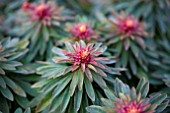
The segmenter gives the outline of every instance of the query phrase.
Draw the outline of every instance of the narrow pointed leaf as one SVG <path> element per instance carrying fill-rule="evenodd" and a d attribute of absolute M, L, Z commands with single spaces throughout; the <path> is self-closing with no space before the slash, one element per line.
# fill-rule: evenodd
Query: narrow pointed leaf
<path fill-rule="evenodd" d="M 92 101 L 95 101 L 95 95 L 93 87 L 91 83 L 88 79 L 89 78 L 85 77 L 85 88 L 87 93 L 89 97 Z"/>

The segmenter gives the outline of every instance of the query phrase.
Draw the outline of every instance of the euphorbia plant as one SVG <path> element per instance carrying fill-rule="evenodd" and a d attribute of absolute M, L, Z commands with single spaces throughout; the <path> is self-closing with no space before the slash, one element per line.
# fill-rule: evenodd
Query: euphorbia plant
<path fill-rule="evenodd" d="M 73 40 L 77 41 L 82 40 L 90 42 L 88 41 L 92 42 L 92 40 L 95 40 L 96 41 L 100 36 L 99 32 L 97 30 L 97 24 L 98 24 L 97 22 L 88 20 L 86 17 L 77 17 L 76 22 L 72 24 L 70 23 L 66 23 L 66 31 L 70 34 L 70 38 L 67 40 Z"/>
<path fill-rule="evenodd" d="M 170 42 L 169 44 L 168 39 L 164 38 L 163 40 L 158 41 L 157 45 L 158 45 L 156 49 L 156 52 L 158 56 L 156 60 L 157 61 L 159 62 L 154 65 L 151 65 L 151 69 L 153 70 L 153 74 L 152 74 L 155 78 L 163 80 L 163 81 L 166 85 L 170 87 L 170 69 L 169 71 L 170 63 L 170 56 L 169 58 L 170 52 Z"/>
<path fill-rule="evenodd" d="M 54 47 L 53 52 L 58 55 L 57 56 L 53 58 L 54 63 L 47 62 L 43 64 L 46 66 L 43 66 L 37 69 L 37 73 L 42 75 L 42 80 L 33 85 L 33 87 L 38 87 L 46 94 L 38 105 L 37 107 L 37 111 L 41 111 L 45 109 L 49 109 L 50 112 L 60 111 L 65 113 L 68 109 L 65 108 L 69 108 L 69 112 L 70 111 L 78 112 L 79 110 L 82 112 L 84 111 L 84 107 L 88 105 L 92 102 L 92 103 L 96 103 L 96 96 L 102 97 L 99 90 L 100 88 L 105 89 L 107 89 L 107 85 L 104 79 L 102 78 L 107 78 L 108 75 L 105 73 L 115 74 L 119 74 L 118 69 L 111 68 L 107 66 L 106 65 L 106 64 L 110 64 L 116 62 L 112 59 L 103 57 L 98 57 L 107 49 L 102 47 L 101 48 L 101 44 L 97 44 L 89 43 L 86 45 L 84 41 L 79 41 L 81 42 L 77 42 L 73 45 L 69 43 L 66 43 L 66 46 L 67 50 L 63 50 L 59 48 Z M 96 89 L 94 88 L 93 83 L 97 84 L 97 86 L 101 86 Z"/>
<path fill-rule="evenodd" d="M 113 7 L 118 11 L 118 10 L 122 10 L 122 9 L 129 13 L 134 15 L 139 18 L 140 18 L 145 21 L 148 25 L 150 33 L 152 33 L 155 37 L 156 38 L 162 38 L 168 34 L 169 34 L 169 30 L 167 29 L 169 25 L 168 18 L 169 14 L 168 10 L 170 9 L 169 4 L 167 0 L 141 0 L 133 1 L 135 0 L 130 0 L 128 1 L 123 1 L 115 3 Z M 123 7 L 118 7 L 121 6 Z"/>
<path fill-rule="evenodd" d="M 27 45 L 29 44 L 28 41 L 19 41 L 19 39 L 17 38 L 9 39 L 11 38 L 5 38 L 1 40 L 0 41 L 0 93 L 0 101 L 1 99 L 0 106 L 0 111 L 4 112 L 5 113 L 9 113 L 11 108 L 11 101 L 14 101 L 14 98 L 20 106 L 25 107 L 27 106 L 28 102 L 27 98 L 26 100 L 27 93 L 28 93 L 33 96 L 34 96 L 35 92 L 34 89 L 31 89 L 31 85 L 26 79 L 28 76 L 25 74 L 29 74 L 34 72 L 28 68 L 27 68 L 18 60 L 21 58 L 28 52 Z M 24 100 L 24 105 L 23 103 Z"/>
<path fill-rule="evenodd" d="M 57 5 L 56 3 L 52 2 L 46 2 L 46 3 L 41 0 L 39 3 L 40 4 L 25 2 L 22 6 L 22 16 L 19 17 L 24 20 L 21 20 L 22 24 L 23 22 L 21 29 L 22 32 L 20 33 L 24 39 L 29 39 L 30 41 L 30 49 L 29 54 L 26 59 L 26 61 L 32 61 L 37 55 L 41 58 L 47 58 L 43 56 L 47 53 L 45 56 L 50 56 L 47 50 L 51 50 L 52 47 L 54 42 L 53 37 L 52 39 L 51 35 L 59 33 L 56 31 L 62 31 L 62 29 L 60 29 L 60 21 L 66 20 L 64 19 L 66 18 L 61 15 L 63 14 L 61 14 L 64 8 Z"/>
<path fill-rule="evenodd" d="M 119 39 L 123 41 L 123 43 L 124 47 L 127 51 L 131 45 L 130 44 L 131 41 L 137 41 L 135 42 L 143 47 L 146 45 L 144 45 L 144 41 L 143 37 L 146 37 L 150 35 L 144 30 L 146 30 L 146 26 L 145 24 L 141 22 L 136 18 L 132 15 L 127 14 L 123 12 L 122 11 L 120 15 L 119 15 L 115 12 L 113 10 L 113 15 L 115 19 L 115 20 L 108 19 L 108 22 L 112 25 L 108 28 L 110 32 L 110 34 L 108 35 L 113 36 L 119 36 Z M 115 37 L 115 38 L 112 39 L 116 40 L 118 37 Z M 113 41 L 111 39 L 109 44 Z"/>
<path fill-rule="evenodd" d="M 166 94 L 156 93 L 151 94 L 148 98 L 147 96 L 149 91 L 149 82 L 144 79 L 141 79 L 136 89 L 133 86 L 132 90 L 128 85 L 124 84 L 121 80 L 117 79 L 116 78 L 114 85 L 114 92 L 113 92 L 110 90 L 107 91 L 106 90 L 108 99 L 103 98 L 101 99 L 103 102 L 103 106 L 98 106 L 94 105 L 87 107 L 87 111 L 88 111 L 91 113 L 163 113 L 163 111 L 167 106 L 169 102 L 170 101 L 166 100 L 167 96 Z"/>
<path fill-rule="evenodd" d="M 112 70 L 104 65 L 102 64 L 108 63 L 108 64 L 113 62 L 115 61 L 110 61 L 110 59 L 109 58 L 99 57 L 98 56 L 102 54 L 105 50 L 105 48 L 103 48 L 99 49 L 100 45 L 96 44 L 99 47 L 93 46 L 96 45 L 92 43 L 88 43 L 87 45 L 82 41 L 79 42 L 81 43 L 76 42 L 73 46 L 68 47 L 71 44 L 67 44 L 67 47 L 70 49 L 68 51 L 62 50 L 61 52 L 68 58 L 58 59 L 58 57 L 54 57 L 56 58 L 55 62 L 58 63 L 62 63 L 64 62 L 73 64 L 72 69 L 72 73 L 80 68 L 81 68 L 82 72 L 85 72 L 86 75 L 91 82 L 93 80 L 91 71 L 95 72 L 104 77 L 106 77 L 107 76 L 105 72 L 101 70 L 104 70 L 108 72 L 112 73 Z"/>
<path fill-rule="evenodd" d="M 145 55 L 144 56 L 145 47 L 146 49 L 144 38 L 150 36 L 145 30 L 146 27 L 144 23 L 140 22 L 138 19 L 131 15 L 126 14 L 123 12 L 121 12 L 121 15 L 116 14 L 118 13 L 113 12 L 114 17 L 115 19 L 114 20 L 108 19 L 109 24 L 108 26 L 110 27 L 105 28 L 106 34 L 106 40 L 109 47 L 110 52 L 111 52 L 116 56 L 120 59 L 119 60 L 116 65 L 118 66 L 127 67 L 130 69 L 126 72 L 126 76 L 127 74 L 129 78 L 131 78 L 131 74 L 134 75 L 136 75 L 138 70 L 139 71 L 142 70 L 147 71 L 147 69 L 146 65 L 148 62 Z M 137 76 L 140 77 L 142 76 Z"/>

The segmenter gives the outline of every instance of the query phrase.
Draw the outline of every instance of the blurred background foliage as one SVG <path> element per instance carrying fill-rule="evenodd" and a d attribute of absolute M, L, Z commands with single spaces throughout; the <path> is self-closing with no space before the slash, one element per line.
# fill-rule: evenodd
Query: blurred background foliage
<path fill-rule="evenodd" d="M 85 42 L 102 43 L 102 45 L 107 46 L 107 51 L 101 55 L 109 58 L 114 56 L 116 61 L 114 64 L 109 64 L 109 67 L 123 68 L 121 72 L 121 76 L 116 76 L 121 80 L 130 86 L 137 86 L 139 79 L 144 78 L 148 80 L 150 84 L 149 90 L 149 94 L 157 92 L 167 94 L 167 100 L 170 100 L 170 20 L 170 0 L 44 0 L 44 3 L 51 1 L 64 8 L 61 15 L 59 17 L 64 18 L 61 22 L 57 20 L 57 26 L 41 26 L 40 31 L 34 26 L 25 22 L 24 13 L 22 10 L 22 6 L 24 2 L 32 2 L 37 4 L 41 4 L 41 0 L 0 0 L 0 74 L 0 110 L 4 113 L 9 113 L 13 112 L 18 113 L 28 113 L 36 111 L 36 105 L 40 108 L 47 108 L 41 112 L 45 113 L 48 112 L 48 100 L 45 104 L 38 104 L 44 102 L 44 96 L 49 100 L 49 94 L 45 96 L 39 87 L 33 88 L 32 85 L 38 83 L 44 79 L 36 70 L 36 68 L 40 68 L 42 61 L 46 61 L 51 62 L 54 55 L 51 50 L 55 46 L 63 49 L 67 48 L 64 43 L 71 40 L 72 45 L 75 40 L 70 39 L 72 35 L 69 31 L 66 30 L 68 22 L 70 24 L 85 23 L 92 22 L 93 30 L 99 33 L 97 40 L 85 40 Z M 112 13 L 115 12 L 120 16 L 122 11 L 128 15 L 132 15 L 141 23 L 145 23 L 146 29 L 143 30 L 148 33 L 148 36 L 142 35 L 141 37 L 144 42 L 145 49 L 139 45 L 135 41 L 130 39 L 129 49 L 124 48 L 124 41 L 120 40 L 120 36 L 110 35 L 115 30 L 108 29 L 111 25 L 108 20 L 112 20 L 114 21 L 118 18 Z M 108 97 L 107 93 L 100 88 L 95 82 L 91 85 L 96 88 L 95 92 L 98 98 L 97 102 L 87 102 L 90 99 L 84 94 L 86 102 L 80 107 L 83 110 L 78 112 L 86 113 L 85 108 L 86 106 L 94 104 L 100 104 L 100 98 L 106 98 Z M 113 88 L 115 83 L 115 75 L 113 78 L 109 74 L 109 78 L 104 78 L 109 89 L 114 92 Z M 170 106 L 169 104 L 163 113 L 170 113 Z M 63 107 L 68 108 L 64 111 L 66 112 L 71 109 L 72 104 L 69 104 L 69 107 L 65 106 Z M 26 25 L 31 31 L 24 31 Z M 75 101 L 72 98 L 70 102 Z M 47 69 L 47 72 L 52 71 Z M 40 86 L 47 84 L 43 83 Z M 64 95 L 67 90 L 65 90 Z M 76 98 L 78 98 L 76 93 Z"/>

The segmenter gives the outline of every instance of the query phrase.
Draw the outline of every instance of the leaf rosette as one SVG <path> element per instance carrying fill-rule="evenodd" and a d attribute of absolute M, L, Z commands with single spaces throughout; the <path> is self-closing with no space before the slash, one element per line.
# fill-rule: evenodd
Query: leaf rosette
<path fill-rule="evenodd" d="M 133 87 L 131 90 L 128 85 L 124 84 L 121 80 L 117 79 L 116 79 L 115 83 L 114 92 L 110 91 L 112 90 L 106 90 L 108 99 L 103 98 L 101 99 L 103 102 L 103 106 L 98 106 L 94 105 L 87 107 L 87 111 L 88 111 L 91 113 L 162 113 L 164 109 L 168 106 L 169 101 L 165 99 L 168 97 L 167 96 L 166 94 L 156 93 L 150 94 L 150 96 L 148 98 L 147 95 L 149 91 L 149 82 L 144 79 L 141 79 L 136 89 Z"/>
<path fill-rule="evenodd" d="M 131 15 L 126 14 L 123 12 L 119 15 L 115 12 L 113 10 L 114 19 L 108 19 L 108 23 L 109 23 L 107 27 L 103 29 L 106 33 L 105 37 L 105 41 L 107 41 L 107 44 L 109 48 L 108 51 L 109 51 L 116 56 L 119 60 L 116 64 L 119 67 L 124 67 L 129 69 L 129 70 L 125 72 L 128 78 L 131 78 L 133 74 L 139 78 L 140 78 L 144 76 L 145 75 L 140 73 L 147 73 L 148 69 L 147 67 L 149 60 L 148 58 L 147 60 L 147 56 L 144 52 L 148 49 L 145 42 L 145 38 L 148 38 L 150 35 L 145 31 L 146 27 L 146 25 L 133 16 Z M 149 76 L 146 76 L 144 77 L 149 78 Z M 140 72 L 139 76 L 137 73 L 139 73 Z"/>
<path fill-rule="evenodd" d="M 21 21 L 20 19 L 21 25 L 21 26 L 18 34 L 25 40 L 30 40 L 30 44 L 29 46 L 30 50 L 29 53 L 26 58 L 25 61 L 29 62 L 33 60 L 35 58 L 41 59 L 48 58 L 51 56 L 50 51 L 52 47 L 55 42 L 54 37 L 58 37 L 57 38 L 61 37 L 62 33 L 64 32 L 62 28 L 61 27 L 61 22 L 66 20 L 67 17 L 62 15 L 63 13 L 64 7 L 60 6 L 59 6 L 54 2 L 43 2 L 43 0 L 42 0 L 38 3 L 24 2 L 22 6 L 22 10 L 20 15 Z"/>
<path fill-rule="evenodd" d="M 47 95 L 43 97 L 43 98 L 39 103 L 37 107 L 37 111 L 41 111 L 45 109 L 49 109 L 50 112 L 60 111 L 65 113 L 68 109 L 75 112 L 86 110 L 81 106 L 86 106 L 92 103 L 97 103 L 95 102 L 99 99 L 95 98 L 103 96 L 101 95 L 99 89 L 108 89 L 107 84 L 105 80 L 103 79 L 107 79 L 107 77 L 111 78 L 111 74 L 119 74 L 119 69 L 113 68 L 108 67 L 106 64 L 111 64 L 115 62 L 115 60 L 110 58 L 100 57 L 98 56 L 101 55 L 106 49 L 106 47 L 102 48 L 100 44 L 94 44 L 92 43 L 86 44 L 83 40 L 72 45 L 71 43 L 66 43 L 66 49 L 68 50 L 63 50 L 59 48 L 54 47 L 52 50 L 57 56 L 53 58 L 54 63 L 47 62 L 43 64 L 46 66 L 43 66 L 37 69 L 37 73 L 42 75 L 42 80 L 34 84 L 33 87 L 40 88 L 42 92 L 43 92 Z M 61 100 L 57 98 L 62 98 Z M 71 104 L 74 103 L 74 105 Z M 97 84 L 95 85 L 92 84 Z"/>

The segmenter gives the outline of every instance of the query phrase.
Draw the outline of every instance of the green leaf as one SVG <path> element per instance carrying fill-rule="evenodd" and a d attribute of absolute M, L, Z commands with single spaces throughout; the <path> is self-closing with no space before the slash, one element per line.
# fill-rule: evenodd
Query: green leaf
<path fill-rule="evenodd" d="M 0 87 L 0 90 L 3 96 L 12 101 L 14 100 L 13 94 L 11 92 L 8 88 L 9 87 L 3 88 Z"/>
<path fill-rule="evenodd" d="M 2 76 L 0 74 L 0 85 L 2 88 L 6 88 L 6 84 Z"/>
<path fill-rule="evenodd" d="M 116 56 L 119 56 L 123 48 L 123 42 L 121 41 L 120 40 L 118 44 L 116 44 L 115 51 L 117 52 Z"/>
<path fill-rule="evenodd" d="M 50 79 L 52 80 L 50 81 L 43 87 L 42 87 L 41 91 L 45 93 L 47 93 L 52 90 L 54 89 L 52 88 L 57 88 L 58 86 L 59 85 L 64 83 L 62 82 L 64 82 L 70 77 L 72 76 L 62 76 L 54 79 Z"/>
<path fill-rule="evenodd" d="M 108 42 L 108 45 L 114 44 L 118 42 L 120 39 L 119 37 L 114 37 L 113 39 Z"/>
<path fill-rule="evenodd" d="M 137 67 L 136 62 L 132 56 L 129 58 L 130 62 L 129 60 L 131 71 L 132 69 L 133 74 L 136 74 L 137 72 Z"/>
<path fill-rule="evenodd" d="M 132 100 L 137 100 L 136 90 L 133 86 L 130 94 L 131 99 L 132 97 Z"/>
<path fill-rule="evenodd" d="M 53 100 L 52 94 L 50 92 L 49 94 L 45 96 L 45 97 L 38 105 L 36 109 L 36 112 L 39 112 L 43 110 L 49 106 Z"/>
<path fill-rule="evenodd" d="M 71 98 L 70 103 L 68 110 L 70 113 L 77 113 L 74 107 L 73 108 L 74 105 L 73 98 Z M 85 112 L 81 112 L 79 113 L 83 113 Z"/>
<path fill-rule="evenodd" d="M 139 81 L 137 88 L 136 89 L 137 94 L 142 93 L 141 91 L 143 87 L 146 82 L 145 78 L 140 79 L 140 83 Z"/>
<path fill-rule="evenodd" d="M 31 113 L 31 109 L 29 108 L 27 108 L 24 113 Z"/>
<path fill-rule="evenodd" d="M 150 99 L 151 104 L 155 104 L 160 105 L 167 97 L 167 95 L 165 94 L 160 94 L 160 95 L 155 98 L 154 97 L 151 101 Z"/>
<path fill-rule="evenodd" d="M 126 99 L 126 97 L 124 93 L 119 93 L 119 97 L 123 99 Z"/>
<path fill-rule="evenodd" d="M 138 58 L 139 54 L 139 51 L 138 47 L 134 44 L 136 43 L 131 43 L 131 49 L 134 55 Z"/>
<path fill-rule="evenodd" d="M 70 99 L 69 90 L 69 86 L 66 90 L 66 92 L 63 99 L 63 102 L 61 106 L 61 110 L 63 113 L 66 109 L 69 103 Z"/>
<path fill-rule="evenodd" d="M 43 26 L 42 30 L 43 28 L 42 32 L 43 34 L 43 36 L 46 42 L 47 41 L 49 40 L 49 32 L 47 28 L 47 26 Z"/>
<path fill-rule="evenodd" d="M 102 103 L 106 106 L 111 108 L 115 107 L 113 103 L 114 102 L 108 99 L 102 98 L 101 99 Z"/>
<path fill-rule="evenodd" d="M 29 101 L 27 98 L 15 95 L 15 99 L 18 104 L 23 108 L 24 108 L 28 107 Z"/>
<path fill-rule="evenodd" d="M 39 81 L 31 86 L 33 87 L 31 88 L 38 88 L 42 87 L 48 83 L 48 82 L 52 80 L 48 79 L 44 79 L 40 81 Z"/>
<path fill-rule="evenodd" d="M 96 49 L 92 52 L 95 52 L 99 49 L 102 44 L 103 43 L 96 43 L 94 47 Z"/>
<path fill-rule="evenodd" d="M 106 113 L 103 109 L 102 111 L 102 107 L 94 105 L 92 105 L 88 107 L 87 106 L 86 110 L 91 113 Z"/>
<path fill-rule="evenodd" d="M 13 113 L 22 113 L 22 109 L 21 108 L 17 108 L 15 112 Z"/>
<path fill-rule="evenodd" d="M 37 69 L 37 74 L 43 74 L 50 71 L 48 70 L 50 69 L 54 69 L 58 67 L 59 66 L 51 65 L 45 65 L 47 66 L 42 66 L 37 68 L 36 71 Z"/>
<path fill-rule="evenodd" d="M 120 61 L 122 62 L 123 67 L 126 67 L 128 62 L 128 52 L 127 51 L 123 51 L 122 56 Z"/>
<path fill-rule="evenodd" d="M 80 108 L 82 100 L 83 90 L 76 90 L 74 97 L 74 106 L 77 112 Z"/>
<path fill-rule="evenodd" d="M 56 96 L 52 102 L 51 106 L 50 107 L 50 112 L 54 112 L 61 104 L 63 100 L 64 97 L 65 99 L 65 96 L 64 96 L 67 91 L 66 89 L 65 91 L 64 91 L 57 96 Z"/>
<path fill-rule="evenodd" d="M 85 77 L 85 88 L 87 93 L 89 97 L 92 101 L 95 101 L 95 93 L 93 87 L 91 83 L 87 77 Z"/>
<path fill-rule="evenodd" d="M 65 57 L 65 54 L 61 52 L 62 50 L 62 49 L 55 47 L 53 47 L 52 50 L 52 52 L 62 57 Z"/>
<path fill-rule="evenodd" d="M 69 75 L 64 75 L 69 77 L 67 79 L 63 81 L 64 82 L 59 85 L 58 86 L 54 91 L 54 93 L 53 91 L 54 97 L 60 94 L 70 81 L 72 77 L 71 77 L 70 73 Z"/>
<path fill-rule="evenodd" d="M 53 53 L 51 52 L 53 45 L 53 41 L 51 40 L 49 40 L 47 44 L 46 54 L 46 58 L 51 58 Z"/>
<path fill-rule="evenodd" d="M 144 98 L 146 97 L 149 91 L 149 82 L 146 82 L 141 90 L 141 97 Z"/>
<path fill-rule="evenodd" d="M 42 77 L 47 78 L 45 77 L 52 78 L 56 78 L 64 74 L 64 73 L 67 68 L 68 67 L 59 66 L 57 67 L 56 67 L 46 70 L 49 72 L 44 73 Z"/>
<path fill-rule="evenodd" d="M 6 70 L 8 70 L 13 71 L 17 69 L 13 66 L 9 64 L 3 63 L 0 64 L 1 68 L 2 68 Z"/>
<path fill-rule="evenodd" d="M 128 50 L 130 46 L 130 42 L 129 38 L 126 38 L 124 42 L 124 46 L 126 51 Z"/>
<path fill-rule="evenodd" d="M 156 109 L 158 105 L 156 104 L 151 104 L 151 106 L 145 111 L 149 111 L 154 110 Z"/>
<path fill-rule="evenodd" d="M 125 95 L 130 95 L 130 89 L 128 85 L 123 83 L 122 81 L 117 78 L 116 79 L 115 84 L 116 88 L 115 86 L 115 91 L 116 95 L 119 95 L 121 93 Z"/>
<path fill-rule="evenodd" d="M 39 102 L 40 104 L 40 102 L 44 97 L 45 95 L 42 93 L 36 96 L 36 97 L 32 99 L 28 105 L 29 106 L 32 108 L 33 107 L 35 107 Z"/>
<path fill-rule="evenodd" d="M 87 113 L 86 108 L 88 105 L 89 107 L 89 100 L 87 95 L 84 95 L 83 102 L 82 103 L 82 107 L 80 108 L 84 109 L 82 110 L 86 112 L 84 113 Z"/>
<path fill-rule="evenodd" d="M 80 43 L 83 48 L 86 48 L 86 43 L 82 40 L 80 40 Z"/>
<path fill-rule="evenodd" d="M 22 66 L 22 63 L 21 63 L 17 61 L 9 61 L 11 62 L 6 62 L 6 63 L 11 65 L 15 67 L 16 66 Z"/>
<path fill-rule="evenodd" d="M 107 77 L 107 74 L 102 70 L 98 68 L 96 68 L 98 74 L 102 76 L 103 77 Z"/>
<path fill-rule="evenodd" d="M 160 104 L 156 110 L 157 112 L 161 113 L 168 105 L 169 101 L 167 101 L 165 102 Z"/>
<path fill-rule="evenodd" d="M 24 41 L 25 40 L 29 40 L 34 32 L 34 30 L 31 30 L 23 36 Z"/>
<path fill-rule="evenodd" d="M 88 68 L 86 68 L 85 73 L 89 80 L 92 82 L 93 80 L 92 76 L 93 76 L 91 72 Z"/>
<path fill-rule="evenodd" d="M 96 83 L 103 89 L 107 89 L 107 86 L 105 82 L 101 76 L 94 74 L 93 73 L 93 78 Z"/>
<path fill-rule="evenodd" d="M 84 77 L 84 73 L 80 70 L 82 69 L 79 69 L 78 74 L 79 78 L 78 85 L 79 90 L 82 90 L 83 86 Z"/>
<path fill-rule="evenodd" d="M 17 48 L 24 49 L 28 46 L 29 42 L 30 41 L 25 40 L 20 42 L 16 45 Z"/>
<path fill-rule="evenodd" d="M 104 90 L 105 93 L 107 97 L 108 98 L 113 101 L 117 100 L 116 99 L 116 97 L 112 91 L 108 89 L 109 90 Z"/>
<path fill-rule="evenodd" d="M 5 71 L 0 67 L 0 74 L 5 75 Z"/>
<path fill-rule="evenodd" d="M 0 111 L 2 111 L 4 113 L 9 113 L 9 107 L 6 99 L 1 96 L 0 97 Z"/>
<path fill-rule="evenodd" d="M 71 81 L 69 92 L 70 96 L 73 96 L 74 93 L 77 85 L 78 83 L 79 75 L 77 71 L 75 72 L 74 73 L 72 79 L 72 83 Z"/>
<path fill-rule="evenodd" d="M 17 82 L 20 87 L 21 85 L 22 90 L 23 88 L 25 92 L 32 96 L 37 96 L 37 90 L 33 88 L 32 88 L 30 83 L 24 81 L 18 80 Z"/>
<path fill-rule="evenodd" d="M 39 23 L 36 27 L 36 28 L 33 35 L 32 35 L 31 39 L 31 43 L 30 48 L 31 50 L 34 49 L 35 45 L 38 46 L 36 45 L 39 38 L 39 37 L 41 26 Z"/>
<path fill-rule="evenodd" d="M 9 57 L 8 56 L 8 60 L 13 60 L 21 57 L 25 55 L 28 51 L 28 49 L 23 50 L 18 52 L 15 52 L 14 54 Z"/>
<path fill-rule="evenodd" d="M 29 54 L 27 54 L 26 58 L 23 60 L 26 62 L 30 62 L 32 59 L 33 61 L 33 59 L 36 55 L 39 49 L 39 46 L 33 49 L 30 48 Z"/>
<path fill-rule="evenodd" d="M 39 52 L 41 56 L 43 56 L 47 48 L 47 43 L 49 43 L 44 40 L 46 39 L 38 39 L 38 44 L 36 44 L 40 46 L 36 47 L 39 49 Z M 40 36 L 41 37 L 46 38 L 44 37 L 43 37 L 42 33 Z"/>
<path fill-rule="evenodd" d="M 21 90 L 21 86 L 20 88 L 17 84 L 14 83 L 16 82 L 14 82 L 10 79 L 6 77 L 4 77 L 4 81 L 5 80 L 7 85 L 18 95 L 24 97 L 26 97 L 26 94 L 22 88 Z"/>
<path fill-rule="evenodd" d="M 70 52 L 74 52 L 74 49 L 72 48 L 72 44 L 67 42 L 66 44 L 65 42 L 65 45 L 68 51 Z"/>

